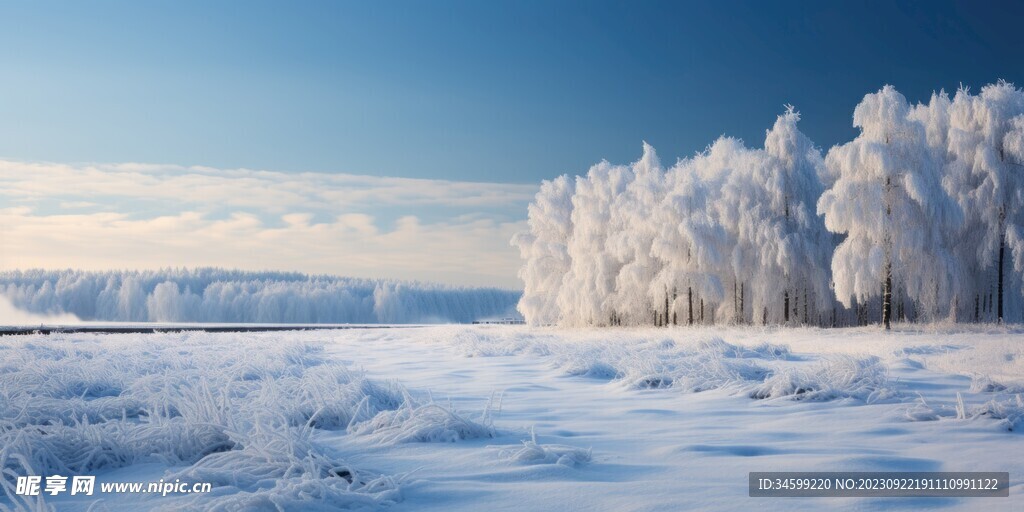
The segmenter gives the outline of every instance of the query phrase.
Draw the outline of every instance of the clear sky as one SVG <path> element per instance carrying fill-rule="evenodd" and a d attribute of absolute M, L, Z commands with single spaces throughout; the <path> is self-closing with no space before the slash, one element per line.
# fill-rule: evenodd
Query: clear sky
<path fill-rule="evenodd" d="M 531 186 L 562 173 L 581 173 L 602 158 L 622 164 L 638 158 L 642 139 L 654 145 L 665 163 L 697 152 L 722 134 L 735 135 L 756 146 L 786 103 L 803 113 L 802 130 L 824 148 L 853 137 L 852 110 L 863 95 L 891 82 L 912 101 L 925 100 L 934 88 L 978 87 L 1002 78 L 1024 85 L 1022 5 L 998 2 L 567 2 L 549 0 L 505 2 L 5 2 L 0 5 L 0 157 L 6 161 L 0 198 L 0 267 L 55 266 L 112 267 L 210 264 L 365 275 L 390 275 L 464 283 L 515 286 L 515 252 L 500 238 L 521 227 Z M 304 215 L 308 227 L 337 228 L 340 215 L 366 215 L 378 243 L 413 220 L 423 229 L 442 229 L 478 262 L 473 272 L 437 266 L 452 258 L 427 255 L 416 237 L 379 246 L 363 240 L 320 256 L 320 262 L 274 252 L 281 240 L 243 254 L 231 249 L 233 231 L 225 227 L 222 252 L 208 258 L 173 246 L 152 226 L 134 231 L 115 222 L 152 222 L 196 214 L 202 226 L 178 225 L 180 239 L 238 215 L 250 215 L 266 231 L 288 224 L 283 215 Z M 277 180 L 319 184 L 342 195 L 352 191 L 345 175 L 416 178 L 400 198 L 336 202 L 299 195 L 288 205 L 223 202 L 222 191 L 243 191 L 261 179 L 250 174 L 225 182 L 230 169 L 280 171 L 259 187 L 281 187 Z M 171 179 L 188 199 L 159 196 L 160 187 L 136 190 L 117 165 L 135 162 L 162 164 L 144 179 Z M 444 193 L 425 199 L 422 191 L 445 189 L 440 179 L 460 183 L 482 200 L 457 203 Z M 94 223 L 109 249 L 92 248 L 60 230 Z M 62 185 L 89 174 L 81 162 L 111 164 L 92 168 L 95 190 Z M 25 174 L 30 162 L 75 164 L 68 169 Z M 378 255 L 410 254 L 412 261 L 382 266 Z M 149 244 L 154 251 L 126 255 L 133 241 Z M 386 182 L 363 181 L 360 189 L 389 190 Z M 40 237 L 40 222 L 55 230 L 50 238 Z"/>

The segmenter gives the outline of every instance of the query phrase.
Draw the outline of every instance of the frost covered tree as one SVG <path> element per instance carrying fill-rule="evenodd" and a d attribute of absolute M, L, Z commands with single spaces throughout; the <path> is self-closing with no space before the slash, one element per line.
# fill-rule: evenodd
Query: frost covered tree
<path fill-rule="evenodd" d="M 822 189 L 821 178 L 826 171 L 819 151 L 796 127 L 800 115 L 789 108 L 766 134 L 766 149 L 747 149 L 740 140 L 724 137 L 700 153 L 664 171 L 653 148 L 645 142 L 641 158 L 628 167 L 601 162 L 571 187 L 545 184 L 529 212 L 530 231 L 513 238 L 525 260 L 522 275 L 526 289 L 519 308 L 531 323 L 571 325 L 672 325 L 719 321 L 784 322 L 792 309 L 794 320 L 806 321 L 832 303 L 827 286 L 832 237 L 812 209 Z M 553 253 L 558 264 L 540 264 Z M 551 290 L 557 290 L 557 302 L 551 306 Z"/>
<path fill-rule="evenodd" d="M 1004 138 L 1003 148 L 1007 166 L 1008 174 L 1003 193 L 1005 198 L 1004 221 L 1005 233 L 1004 237 L 1005 243 L 1011 250 L 1021 292 L 1024 292 L 1024 114 L 1018 114 L 1011 121 L 1012 127 Z M 999 253 L 1003 254 L 1004 248 L 1001 244 Z M 1018 295 L 1018 310 L 1022 307 Z M 1002 264 L 1002 255 L 1000 260 Z"/>
<path fill-rule="evenodd" d="M 520 308 L 536 323 L 571 325 L 671 325 L 704 322 L 704 311 L 711 310 L 711 322 L 836 325 L 852 319 L 867 324 L 873 307 L 887 330 L 893 321 L 925 321 L 944 317 L 1004 320 L 1008 312 L 1024 313 L 1024 93 L 1005 82 L 987 86 L 976 97 L 963 88 L 953 99 L 939 91 L 926 103 L 913 106 L 890 85 L 864 97 L 852 118 L 860 133 L 853 141 L 833 147 L 826 158 L 797 127 L 801 116 L 790 106 L 767 132 L 763 149 L 749 148 L 737 139 L 722 137 L 704 151 L 663 170 L 652 147 L 644 143 L 643 157 L 629 167 L 600 162 L 583 177 L 541 194 L 530 210 L 531 232 L 516 237 L 526 263 L 521 273 L 527 286 Z M 555 224 L 557 230 L 534 219 L 537 214 Z M 559 264 L 540 265 L 544 257 Z"/>
<path fill-rule="evenodd" d="M 148 314 L 146 308 L 146 293 L 143 291 L 140 280 L 135 276 L 130 276 L 123 280 L 118 293 L 118 309 L 119 317 L 127 321 L 148 321 Z"/>
<path fill-rule="evenodd" d="M 930 118 L 932 125 L 941 130 L 941 122 L 945 121 L 948 128 L 946 139 L 948 150 L 946 188 L 955 197 L 965 213 L 965 228 L 957 233 L 962 249 L 962 262 L 970 269 L 968 285 L 972 285 L 975 305 L 984 297 L 995 293 L 994 320 L 1003 322 L 1006 282 L 1008 242 L 1017 240 L 1024 213 L 1021 196 L 1024 179 L 1021 139 L 1021 125 L 1024 114 L 1024 93 L 1007 82 L 1001 82 L 983 87 L 979 95 L 971 95 L 967 89 L 961 88 L 951 102 L 933 96 L 932 104 L 938 103 L 948 109 L 947 120 L 935 115 Z M 986 309 L 992 311 L 992 300 L 986 297 Z"/>
<path fill-rule="evenodd" d="M 700 174 L 708 187 L 716 192 L 712 195 L 710 204 L 714 221 L 726 233 L 724 257 L 718 272 L 719 279 L 728 287 L 731 283 L 731 301 L 721 301 L 717 308 L 719 316 L 738 323 L 747 321 L 746 313 L 750 295 L 750 283 L 759 275 L 761 240 L 763 221 L 770 206 L 766 202 L 764 184 L 755 179 L 756 174 L 771 173 L 765 168 L 770 164 L 770 160 L 763 151 L 747 149 L 740 140 L 729 137 L 721 137 L 703 154 L 693 158 Z"/>
<path fill-rule="evenodd" d="M 159 322 L 185 322 L 197 319 L 200 314 L 201 298 L 187 289 L 183 293 L 179 292 L 178 284 L 172 281 L 166 281 L 156 286 L 146 300 L 149 320 Z"/>
<path fill-rule="evenodd" d="M 651 246 L 657 233 L 657 225 L 651 222 L 651 215 L 664 193 L 664 171 L 653 147 L 644 142 L 642 157 L 631 166 L 632 177 L 623 193 L 613 198 L 609 221 L 609 233 L 606 247 L 609 254 L 617 263 L 619 269 L 615 281 L 615 287 L 605 306 L 611 311 L 610 323 L 617 325 L 639 325 L 650 321 L 655 308 L 654 299 L 649 292 L 650 286 L 660 267 L 660 262 L 652 256 Z M 677 295 L 675 286 L 669 293 Z M 669 316 L 662 312 L 668 322 Z M 677 323 L 674 316 L 671 323 Z"/>
<path fill-rule="evenodd" d="M 667 300 L 669 291 L 682 291 L 682 295 L 677 293 L 672 308 L 676 313 L 685 302 L 684 316 L 687 324 L 703 322 L 705 301 L 709 307 L 722 301 L 724 293 L 722 279 L 724 257 L 729 249 L 727 236 L 715 217 L 711 205 L 715 188 L 704 173 L 709 167 L 705 162 L 712 157 L 707 153 L 679 162 L 665 174 L 664 196 L 652 211 L 649 221 L 654 228 L 654 236 L 651 242 L 650 254 L 659 264 L 659 271 L 649 283 L 648 295 L 654 304 Z M 654 319 L 666 315 L 653 312 Z"/>
<path fill-rule="evenodd" d="M 454 287 L 425 283 L 310 275 L 278 272 L 248 272 L 210 268 L 143 271 L 112 271 L 100 272 L 35 270 L 0 272 L 0 292 L 17 307 L 36 313 L 56 314 L 71 313 L 83 320 L 114 321 L 140 321 L 310 323 L 334 323 L 467 322 L 487 318 L 509 316 L 521 294 L 512 290 Z"/>
<path fill-rule="evenodd" d="M 909 116 L 910 108 L 905 98 L 891 86 L 886 86 L 878 92 L 866 96 L 854 111 L 854 125 L 862 131 L 855 140 L 830 149 L 825 162 L 837 178 L 831 188 L 824 193 L 818 203 L 818 210 L 830 231 L 847 235 L 834 252 L 832 268 L 836 296 L 847 308 L 881 295 L 881 321 L 888 330 L 892 317 L 894 287 L 920 307 L 919 315 L 937 317 L 952 298 L 954 283 L 960 267 L 947 246 L 946 232 L 959 228 L 960 210 L 941 185 L 944 156 L 928 144 L 925 125 Z"/>
<path fill-rule="evenodd" d="M 832 235 L 826 230 L 823 222 L 816 212 L 816 204 L 823 191 L 821 178 L 826 175 L 824 162 L 820 152 L 810 139 L 797 128 L 800 116 L 791 105 L 766 134 L 765 147 L 768 163 L 756 168 L 752 177 L 765 191 L 764 211 L 758 220 L 759 256 L 759 275 L 754 281 L 759 288 L 755 291 L 764 304 L 754 311 L 762 311 L 765 324 L 774 304 L 782 304 L 782 323 L 802 318 L 801 323 L 811 323 L 810 313 L 823 313 L 831 307 L 831 292 L 828 287 L 830 275 L 828 267 L 834 247 Z M 782 289 L 782 298 L 773 300 L 767 298 Z"/>
<path fill-rule="evenodd" d="M 528 206 L 528 232 L 517 233 L 511 242 L 519 248 L 524 264 L 518 273 L 524 284 L 523 294 L 517 308 L 532 325 L 550 325 L 558 323 L 560 316 L 558 296 L 563 279 L 570 269 L 571 263 L 567 248 L 572 232 L 571 212 L 574 183 L 568 176 L 563 175 L 553 180 L 543 182 L 534 202 Z"/>
<path fill-rule="evenodd" d="M 609 325 L 614 315 L 612 305 L 607 299 L 612 295 L 621 264 L 607 252 L 606 243 L 608 239 L 612 205 L 617 197 L 625 192 L 627 186 L 632 179 L 633 171 L 627 166 L 616 166 L 604 161 L 590 168 L 585 177 L 577 177 L 574 194 L 571 201 L 572 207 L 571 217 L 573 232 L 567 244 L 567 251 L 572 264 L 560 287 L 557 302 L 563 325 Z"/>
<path fill-rule="evenodd" d="M 748 149 L 735 139 L 721 138 L 708 152 L 717 171 L 709 174 L 723 176 L 715 202 L 719 223 L 729 235 L 731 246 L 731 277 L 733 284 L 733 317 L 739 322 L 776 323 L 798 322 L 807 323 L 830 306 L 828 262 L 832 252 L 832 238 L 815 212 L 816 203 L 822 192 L 820 176 L 825 173 L 820 153 L 806 136 L 797 129 L 799 114 L 790 107 L 767 132 L 764 149 Z"/>

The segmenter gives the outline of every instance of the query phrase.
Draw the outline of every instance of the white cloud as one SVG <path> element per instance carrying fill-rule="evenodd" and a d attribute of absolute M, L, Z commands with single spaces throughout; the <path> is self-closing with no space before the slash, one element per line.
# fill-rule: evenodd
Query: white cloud
<path fill-rule="evenodd" d="M 434 205 L 450 207 L 508 206 L 529 203 L 538 188 L 532 185 L 468 182 L 324 173 L 290 173 L 241 169 L 220 170 L 207 167 L 139 164 L 98 164 L 76 165 L 24 162 L 0 160 L 0 196 L 22 199 L 61 199 L 68 203 L 93 201 L 88 198 L 100 196 L 167 200 L 182 204 L 214 204 L 275 210 L 298 207 L 313 209 L 335 209 L 340 207 L 377 204 L 396 205 Z"/>
<path fill-rule="evenodd" d="M 63 209 L 74 209 L 91 208 L 99 206 L 97 203 L 86 201 L 65 201 L 60 203 L 60 207 Z"/>
<path fill-rule="evenodd" d="M 384 277 L 517 287 L 518 253 L 507 243 L 512 234 L 524 227 L 525 207 L 535 192 L 535 186 L 312 173 L 289 173 L 138 164 L 79 165 L 0 161 L 0 268 L 155 268 L 171 266 L 217 266 L 255 270 L 270 269 L 371 277 Z M 44 204 L 56 200 L 60 210 L 48 211 Z"/>

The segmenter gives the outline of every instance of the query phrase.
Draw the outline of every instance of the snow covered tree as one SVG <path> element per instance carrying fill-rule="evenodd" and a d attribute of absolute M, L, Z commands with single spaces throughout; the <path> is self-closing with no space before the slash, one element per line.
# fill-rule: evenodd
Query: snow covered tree
<path fill-rule="evenodd" d="M 609 234 L 606 246 L 609 255 L 617 261 L 620 266 L 615 282 L 615 289 L 606 307 L 612 311 L 611 324 L 639 325 L 651 321 L 654 305 L 649 293 L 649 287 L 660 268 L 660 262 L 651 256 L 651 248 L 658 226 L 650 221 L 654 209 L 664 194 L 664 172 L 653 147 L 644 142 L 642 158 L 631 166 L 632 178 L 622 194 L 613 199 L 610 216 Z"/>
<path fill-rule="evenodd" d="M 738 321 L 763 323 L 812 322 L 811 313 L 816 316 L 830 306 L 828 259 L 833 251 L 832 238 L 814 209 L 822 190 L 820 176 L 825 174 L 823 159 L 811 141 L 797 129 L 799 114 L 790 107 L 766 133 L 765 149 L 748 149 L 735 139 L 722 138 L 710 149 L 722 180 L 714 203 L 718 222 L 729 235 L 731 246 L 731 272 L 734 290 L 734 318 Z"/>
<path fill-rule="evenodd" d="M 797 127 L 800 115 L 790 106 L 767 132 L 763 149 L 748 148 L 739 140 L 723 136 L 704 151 L 663 171 L 653 148 L 645 143 L 643 157 L 629 167 L 600 162 L 571 186 L 565 177 L 555 199 L 540 196 L 530 210 L 531 233 L 516 238 L 527 264 L 521 273 L 527 286 L 520 309 L 545 322 L 569 325 L 674 324 L 703 322 L 706 305 L 718 321 L 833 324 L 855 319 L 862 325 L 877 317 L 888 330 L 892 322 L 987 316 L 1002 322 L 1010 311 L 1024 315 L 1024 93 L 1005 82 L 987 86 L 975 97 L 963 88 L 952 100 L 942 91 L 913 108 L 891 85 L 865 97 L 852 116 L 860 133 L 853 141 L 833 147 L 825 157 Z M 538 218 L 557 218 L 558 230 L 542 227 Z M 847 320 L 837 319 L 837 298 Z M 822 315 L 831 308 L 831 323 Z"/>
<path fill-rule="evenodd" d="M 610 325 L 614 312 L 608 299 L 613 293 L 621 264 L 606 251 L 612 204 L 624 191 L 634 175 L 628 166 L 614 166 L 604 160 L 590 169 L 585 177 L 577 177 L 572 203 L 571 217 L 573 232 L 567 244 L 567 251 L 572 263 L 569 272 L 565 275 L 559 291 L 557 302 L 563 325 Z"/>
<path fill-rule="evenodd" d="M 740 140 L 722 137 L 701 154 L 682 160 L 665 173 L 653 148 L 645 143 L 642 157 L 630 166 L 615 166 L 601 161 L 572 187 L 565 181 L 544 184 L 529 212 L 530 232 L 513 238 L 526 262 L 521 272 L 526 289 L 519 308 L 531 323 L 574 325 L 672 325 L 702 322 L 709 307 L 713 318 L 740 322 L 759 317 L 762 323 L 786 321 L 792 308 L 793 318 L 805 322 L 831 304 L 827 263 L 833 240 L 812 208 L 822 190 L 821 179 L 827 172 L 819 151 L 796 127 L 800 115 L 789 108 L 766 133 L 766 149 L 747 149 Z M 725 300 L 727 286 L 732 288 L 732 301 Z"/>
<path fill-rule="evenodd" d="M 1012 129 L 1004 136 L 1003 147 L 1003 153 L 1007 167 L 1006 181 L 1002 193 L 1005 201 L 1004 216 L 1005 233 L 1004 238 L 1006 246 L 1010 248 L 1021 291 L 1024 292 L 1024 114 L 1018 114 L 1011 121 Z M 1024 307 L 1018 295 L 1018 309 Z M 1000 249 L 1001 254 L 1004 249 L 1002 245 Z"/>
<path fill-rule="evenodd" d="M 966 249 L 972 250 L 974 258 L 964 258 L 964 263 L 978 269 L 973 275 L 975 301 L 986 294 L 986 281 L 994 281 L 995 301 L 994 320 L 1002 323 L 1004 316 L 1007 244 L 1022 224 L 1023 207 L 1020 193 L 1024 182 L 1024 161 L 1021 157 L 1019 120 L 1024 113 L 1024 92 L 1005 81 L 983 87 L 979 95 L 972 95 L 964 88 L 958 91 L 948 108 L 948 137 L 947 190 L 955 196 L 966 215 L 965 229 L 957 233 Z M 984 279 L 986 271 L 994 271 L 994 280 Z"/>
<path fill-rule="evenodd" d="M 769 168 L 773 163 L 764 151 L 747 149 L 740 140 L 729 137 L 721 137 L 706 152 L 695 160 L 702 168 L 701 173 L 708 185 L 716 191 L 711 204 L 715 221 L 726 234 L 727 251 L 719 277 L 732 287 L 731 312 L 727 302 L 719 304 L 719 314 L 737 323 L 746 322 L 748 306 L 754 282 L 761 276 L 761 252 L 771 229 L 765 225 L 764 219 L 770 215 L 771 205 L 764 186 L 765 177 L 774 173 Z"/>
<path fill-rule="evenodd" d="M 761 221 L 767 224 L 760 231 L 764 234 L 759 269 L 761 274 L 757 282 L 760 288 L 759 295 L 764 297 L 783 289 L 783 322 L 803 316 L 803 323 L 810 323 L 809 313 L 822 313 L 831 306 L 829 261 L 834 249 L 833 238 L 816 212 L 816 204 L 823 191 L 821 177 L 826 175 L 824 160 L 812 141 L 797 128 L 800 116 L 791 105 L 766 134 L 765 151 L 772 161 L 756 177 L 765 189 L 770 207 Z M 802 303 L 803 311 L 790 312 L 789 305 L 794 309 Z M 761 308 L 766 316 L 771 307 L 766 305 Z"/>
<path fill-rule="evenodd" d="M 529 231 L 515 235 L 511 244 L 518 246 L 524 264 L 518 273 L 524 284 L 523 294 L 518 304 L 518 310 L 531 325 L 550 325 L 558 323 L 560 316 L 557 300 L 562 281 L 570 269 L 571 263 L 567 248 L 572 232 L 571 218 L 574 183 L 568 176 L 563 175 L 551 181 L 544 181 L 533 202 L 528 206 L 528 219 Z"/>
<path fill-rule="evenodd" d="M 887 330 L 891 326 L 894 286 L 919 305 L 921 314 L 937 316 L 944 303 L 948 305 L 959 268 L 946 243 L 945 233 L 960 226 L 960 210 L 940 184 L 944 156 L 929 145 L 924 124 L 910 118 L 907 100 L 891 86 L 886 86 L 878 92 L 866 96 L 854 111 L 854 125 L 862 131 L 853 141 L 830 149 L 825 162 L 837 177 L 832 187 L 824 193 L 818 203 L 818 210 L 830 231 L 847 235 L 833 255 L 832 266 L 836 297 L 847 307 L 881 295 L 881 320 Z"/>
<path fill-rule="evenodd" d="M 181 292 L 177 283 L 172 281 L 166 281 L 155 286 L 152 292 L 146 299 L 149 320 L 159 322 L 185 322 L 197 319 L 200 315 L 201 298 L 194 294 L 187 288 Z"/>
<path fill-rule="evenodd" d="M 71 313 L 83 320 L 112 321 L 140 321 L 314 323 L 468 322 L 485 318 L 504 317 L 513 312 L 520 292 L 491 288 L 448 287 L 427 283 L 351 278 L 279 272 L 249 272 L 211 268 L 105 272 L 28 270 L 0 272 L 0 291 L 17 307 L 36 313 Z"/>
<path fill-rule="evenodd" d="M 650 251 L 651 255 L 660 265 L 660 270 L 649 283 L 648 294 L 654 304 L 668 297 L 669 291 L 679 291 L 684 294 L 675 294 L 677 301 L 685 296 L 685 317 L 688 325 L 703 320 L 704 302 L 709 306 L 722 302 L 724 295 L 722 278 L 725 256 L 729 249 L 727 235 L 715 218 L 712 207 L 713 193 L 717 188 L 708 181 L 714 171 L 708 161 L 713 158 L 708 152 L 677 163 L 665 176 L 665 195 L 652 212 L 650 222 L 656 229 Z M 677 310 L 680 304 L 673 304 L 672 309 Z"/>

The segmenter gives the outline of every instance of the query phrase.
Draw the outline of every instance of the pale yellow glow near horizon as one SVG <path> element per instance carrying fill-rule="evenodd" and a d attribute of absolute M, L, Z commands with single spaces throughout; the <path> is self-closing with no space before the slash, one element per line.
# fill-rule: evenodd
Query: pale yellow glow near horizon
<path fill-rule="evenodd" d="M 465 285 L 517 287 L 518 253 L 508 242 L 513 234 L 525 228 L 525 207 L 536 187 L 524 185 L 459 182 L 313 173 L 289 173 L 131 164 L 78 166 L 0 161 L 0 270 L 37 268 L 97 270 L 211 266 L 247 270 L 276 270 L 348 276 L 411 279 Z M 381 222 L 381 214 L 395 217 L 391 222 Z"/>

